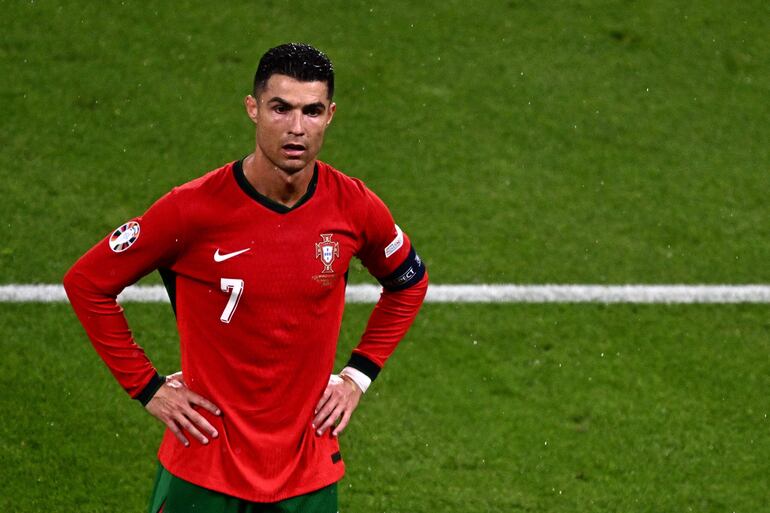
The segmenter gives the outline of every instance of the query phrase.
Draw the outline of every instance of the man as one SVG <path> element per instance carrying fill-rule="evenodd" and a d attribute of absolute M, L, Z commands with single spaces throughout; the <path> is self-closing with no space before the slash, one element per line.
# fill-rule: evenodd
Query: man
<path fill-rule="evenodd" d="M 245 98 L 246 112 L 257 128 L 254 152 L 175 189 L 158 200 L 142 216 L 125 223 L 78 260 L 63 279 L 67 294 L 93 345 L 124 389 L 167 427 L 159 452 L 160 466 L 151 504 L 151 512 L 298 511 L 324 513 L 337 511 L 336 483 L 345 473 L 337 438 L 345 428 L 360 399 L 415 318 L 428 287 L 425 267 L 381 200 L 360 182 L 315 159 L 336 109 L 333 97 L 334 77 L 331 63 L 323 53 L 308 45 L 289 44 L 270 49 L 259 62 L 252 94 Z M 125 287 L 155 269 L 159 269 L 173 305 L 180 337 L 182 372 L 163 378 L 133 340 L 115 296 Z M 358 346 L 339 375 L 332 374 L 350 260 L 356 255 L 384 287 Z"/>

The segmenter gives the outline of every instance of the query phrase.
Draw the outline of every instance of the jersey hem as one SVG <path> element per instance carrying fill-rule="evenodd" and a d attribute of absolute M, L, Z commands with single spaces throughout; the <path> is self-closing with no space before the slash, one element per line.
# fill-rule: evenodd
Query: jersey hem
<path fill-rule="evenodd" d="M 253 494 L 243 493 L 230 487 L 224 481 L 212 480 L 210 475 L 204 474 L 200 475 L 196 473 L 180 471 L 171 468 L 171 466 L 158 454 L 158 460 L 163 467 L 171 474 L 178 478 L 212 491 L 237 498 L 243 500 L 259 503 L 273 503 L 299 496 L 308 494 L 340 481 L 344 477 L 345 469 L 343 461 L 339 461 L 339 471 L 335 464 L 336 475 L 328 479 L 320 479 L 307 485 L 293 489 L 289 492 L 283 492 L 271 494 Z"/>

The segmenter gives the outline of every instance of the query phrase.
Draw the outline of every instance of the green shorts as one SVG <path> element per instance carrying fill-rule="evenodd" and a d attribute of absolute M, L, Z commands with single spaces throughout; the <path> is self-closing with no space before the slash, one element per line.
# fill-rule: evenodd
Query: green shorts
<path fill-rule="evenodd" d="M 252 502 L 230 496 L 201 487 L 171 475 L 159 462 L 154 488 L 150 502 L 150 513 L 267 513 L 338 513 L 337 483 L 313 492 L 274 503 L 260 503 Z"/>

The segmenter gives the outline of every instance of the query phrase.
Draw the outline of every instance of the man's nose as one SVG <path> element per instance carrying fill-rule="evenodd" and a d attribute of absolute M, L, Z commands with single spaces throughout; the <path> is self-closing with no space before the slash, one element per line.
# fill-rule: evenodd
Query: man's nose
<path fill-rule="evenodd" d="M 291 134 L 298 135 L 304 135 L 303 117 L 301 112 L 295 111 L 291 114 L 289 130 Z"/>

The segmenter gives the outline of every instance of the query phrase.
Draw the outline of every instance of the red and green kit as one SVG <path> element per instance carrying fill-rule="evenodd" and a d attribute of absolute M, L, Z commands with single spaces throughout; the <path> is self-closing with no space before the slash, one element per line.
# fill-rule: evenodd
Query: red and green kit
<path fill-rule="evenodd" d="M 427 274 L 408 237 L 395 223 L 387 207 L 364 184 L 318 161 L 306 194 L 290 209 L 260 194 L 246 181 L 241 161 L 235 161 L 170 191 L 139 217 L 129 221 L 94 246 L 69 271 L 64 279 L 68 297 L 94 346 L 126 392 L 146 405 L 163 380 L 140 346 L 136 345 L 116 298 L 123 289 L 151 271 L 159 270 L 170 296 L 180 336 L 181 365 L 186 385 L 221 408 L 221 417 L 198 410 L 220 433 L 205 446 L 192 439 L 186 448 L 167 429 L 158 453 L 162 465 L 177 477 L 206 488 L 254 502 L 273 502 L 314 491 L 339 480 L 345 471 L 337 439 L 329 433 L 317 437 L 311 425 L 315 407 L 332 373 L 344 303 L 347 271 L 354 256 L 383 284 L 383 293 L 348 364 L 373 380 L 412 323 L 427 290 Z"/>

